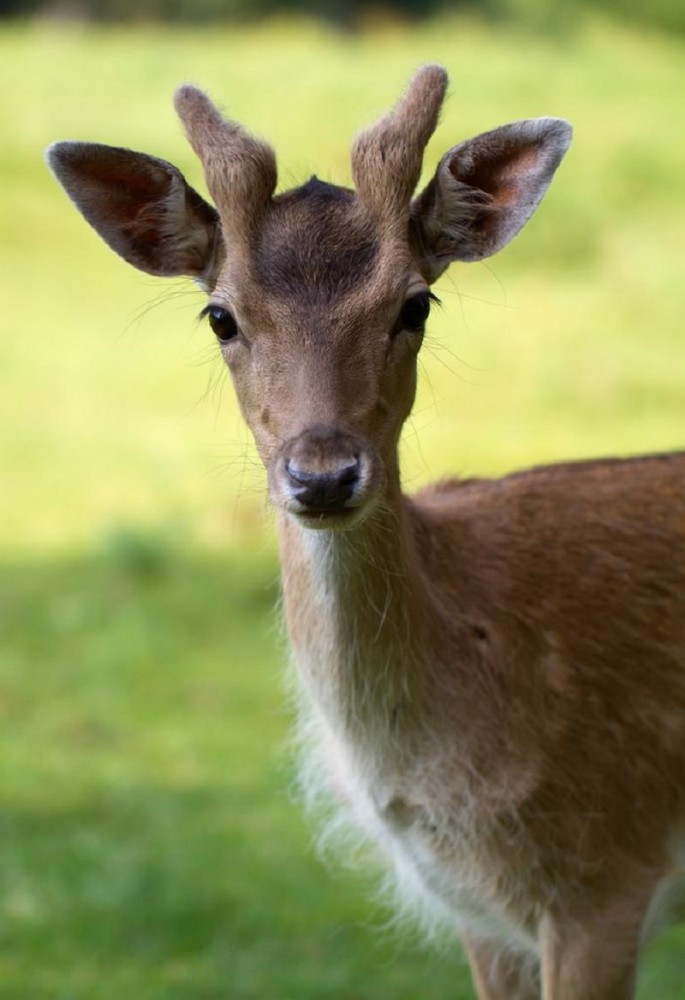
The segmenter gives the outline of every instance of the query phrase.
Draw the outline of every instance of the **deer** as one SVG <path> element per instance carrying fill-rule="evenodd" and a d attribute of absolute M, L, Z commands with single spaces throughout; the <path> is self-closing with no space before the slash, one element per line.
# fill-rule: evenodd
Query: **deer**
<path fill-rule="evenodd" d="M 497 478 L 447 479 L 405 496 L 397 457 L 400 434 L 415 399 L 418 357 L 434 297 L 430 287 L 453 261 L 478 262 L 508 245 L 536 210 L 571 141 L 571 126 L 559 118 L 526 119 L 496 128 L 449 148 L 428 184 L 417 194 L 424 154 L 446 95 L 447 73 L 440 65 L 419 68 L 397 105 L 355 138 L 350 154 L 354 189 L 316 179 L 279 194 L 273 148 L 222 113 L 202 90 L 185 84 L 175 93 L 175 108 L 202 167 L 212 204 L 195 191 L 172 163 L 137 151 L 80 141 L 57 142 L 47 151 L 48 164 L 77 208 L 110 248 L 143 273 L 193 278 L 207 296 L 206 315 L 264 466 L 277 526 L 285 619 L 296 671 L 306 784 L 316 794 L 327 788 L 338 809 L 385 858 L 402 906 L 462 939 L 479 1000 L 627 1000 L 634 995 L 640 950 L 660 928 L 676 919 L 685 897 L 685 452 L 543 465 Z"/>

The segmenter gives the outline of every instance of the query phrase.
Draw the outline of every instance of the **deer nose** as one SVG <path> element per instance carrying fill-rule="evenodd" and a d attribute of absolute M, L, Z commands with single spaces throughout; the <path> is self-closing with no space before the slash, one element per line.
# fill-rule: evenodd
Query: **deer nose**
<path fill-rule="evenodd" d="M 325 471 L 311 471 L 299 465 L 293 460 L 286 461 L 285 468 L 292 497 L 314 512 L 328 512 L 341 509 L 353 496 L 360 477 L 360 465 L 359 458 L 355 457 Z"/>

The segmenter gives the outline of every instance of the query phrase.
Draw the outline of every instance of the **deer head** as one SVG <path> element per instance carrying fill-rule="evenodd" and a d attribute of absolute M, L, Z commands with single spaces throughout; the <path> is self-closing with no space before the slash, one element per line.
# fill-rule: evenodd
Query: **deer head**
<path fill-rule="evenodd" d="M 145 154 L 91 143 L 59 142 L 48 150 L 48 163 L 79 210 L 110 247 L 135 267 L 154 275 L 193 277 L 208 294 L 207 316 L 234 381 L 240 405 L 267 470 L 272 502 L 308 527 L 346 527 L 368 511 L 384 489 L 398 484 L 397 443 L 415 396 L 417 356 L 431 304 L 430 285 L 453 260 L 475 261 L 495 253 L 515 236 L 536 208 L 570 142 L 570 125 L 549 117 L 509 124 L 455 146 L 445 154 L 428 186 L 414 198 L 425 147 L 436 126 L 448 80 L 443 68 L 427 65 L 417 73 L 397 107 L 357 138 L 351 151 L 355 191 L 312 179 L 302 186 L 276 196 L 276 159 L 270 147 L 223 117 L 203 92 L 187 85 L 177 91 L 174 102 L 191 144 L 200 159 L 215 208 L 208 204 L 170 163 Z"/>

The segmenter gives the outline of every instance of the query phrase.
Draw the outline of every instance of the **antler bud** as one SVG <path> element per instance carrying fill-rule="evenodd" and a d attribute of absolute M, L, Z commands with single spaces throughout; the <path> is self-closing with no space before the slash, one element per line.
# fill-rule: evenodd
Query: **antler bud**
<path fill-rule="evenodd" d="M 224 118 L 206 94 L 195 86 L 183 85 L 174 94 L 174 104 L 189 141 L 202 163 L 209 191 L 218 208 L 224 229 L 249 229 L 256 218 L 260 216 L 273 195 L 277 180 L 275 153 L 268 144 L 251 136 L 241 125 Z"/>
<path fill-rule="evenodd" d="M 406 93 L 396 108 L 358 136 L 352 148 L 352 172 L 359 196 L 366 204 L 381 215 L 394 217 L 406 222 L 410 198 L 420 177 L 424 149 L 436 126 L 446 90 L 448 79 L 446 71 L 438 65 L 427 65 L 420 69 L 412 80 Z"/>

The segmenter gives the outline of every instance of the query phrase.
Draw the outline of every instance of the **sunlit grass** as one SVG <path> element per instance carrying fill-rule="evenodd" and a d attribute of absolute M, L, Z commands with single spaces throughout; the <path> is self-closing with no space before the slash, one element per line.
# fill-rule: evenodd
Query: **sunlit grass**
<path fill-rule="evenodd" d="M 101 244 L 66 201 L 42 163 L 42 149 L 55 138 L 85 138 L 143 149 L 177 162 L 201 189 L 200 172 L 171 109 L 170 94 L 180 80 L 195 79 L 277 148 L 282 186 L 298 183 L 314 170 L 325 179 L 349 181 L 349 141 L 354 132 L 393 100 L 416 65 L 428 59 L 443 61 L 452 74 L 451 96 L 427 157 L 427 174 L 445 149 L 466 136 L 516 117 L 549 113 L 567 116 L 577 127 L 574 145 L 539 213 L 521 237 L 495 259 L 481 265 L 455 266 L 436 288 L 445 305 L 431 320 L 419 400 L 406 440 L 405 477 L 410 486 L 450 472 L 489 473 L 553 458 L 673 448 L 683 443 L 685 347 L 680 320 L 685 302 L 679 255 L 685 229 L 683 147 L 675 123 L 685 78 L 681 48 L 666 40 L 592 27 L 565 41 L 502 35 L 449 20 L 439 24 L 350 38 L 301 24 L 258 29 L 104 31 L 74 28 L 12 29 L 0 35 L 0 55 L 5 72 L 0 171 L 5 188 L 2 250 L 4 335 L 0 349 L 5 382 L 0 414 L 8 435 L 0 508 L 0 540 L 12 549 L 83 544 L 121 519 L 169 527 L 212 540 L 253 532 L 261 520 L 262 478 L 207 328 L 194 325 L 203 298 L 190 283 L 157 281 L 129 269 Z"/>

